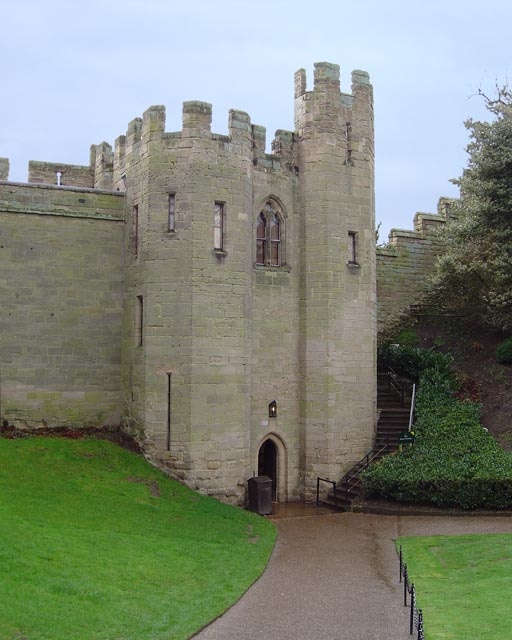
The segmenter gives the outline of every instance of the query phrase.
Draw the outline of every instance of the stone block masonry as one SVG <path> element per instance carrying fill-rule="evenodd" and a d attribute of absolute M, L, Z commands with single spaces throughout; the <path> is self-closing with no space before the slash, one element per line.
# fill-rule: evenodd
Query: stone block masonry
<path fill-rule="evenodd" d="M 295 131 L 277 130 L 267 155 L 265 127 L 252 123 L 248 113 L 231 110 L 227 136 L 211 133 L 212 107 L 207 102 L 184 102 L 181 131 L 165 132 L 165 107 L 156 104 L 131 121 L 113 148 L 105 142 L 91 147 L 89 167 L 31 161 L 28 185 L 0 182 L 0 290 L 2 309 L 2 412 L 9 421 L 30 424 L 103 424 L 118 420 L 140 440 L 149 459 L 195 489 L 243 505 L 248 479 L 254 474 L 271 476 L 274 500 L 312 499 L 318 475 L 338 478 L 373 446 L 376 396 L 375 354 L 376 316 L 374 222 L 374 147 L 372 90 L 367 72 L 353 71 L 350 92 L 341 92 L 339 65 L 316 63 L 311 91 L 303 69 L 295 75 Z"/>
<path fill-rule="evenodd" d="M 120 381 L 121 353 L 123 195 L 76 188 L 41 187 L 0 182 L 0 362 L 2 419 L 20 426 L 96 426 L 119 423 L 121 406 Z"/>
<path fill-rule="evenodd" d="M 436 260 L 442 251 L 442 234 L 445 224 L 452 217 L 451 206 L 452 200 L 442 197 L 439 201 L 437 214 L 417 213 L 414 219 L 414 230 L 392 229 L 389 235 L 389 241 L 386 246 L 377 248 L 377 278 L 378 322 L 379 330 L 383 331 L 390 319 L 396 314 L 422 301 L 424 282 L 433 271 Z"/>

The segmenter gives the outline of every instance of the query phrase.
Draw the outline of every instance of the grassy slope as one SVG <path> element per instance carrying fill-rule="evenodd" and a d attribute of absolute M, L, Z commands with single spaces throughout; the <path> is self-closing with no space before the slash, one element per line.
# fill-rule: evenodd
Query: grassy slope
<path fill-rule="evenodd" d="M 512 573 L 512 534 L 480 535 L 415 537 L 398 539 L 397 544 L 403 545 L 404 559 L 408 566 L 409 578 L 415 584 L 419 608 L 423 608 L 426 640 L 510 640 L 512 625 L 512 611 L 510 607 L 512 588 L 510 577 Z"/>
<path fill-rule="evenodd" d="M 0 637 L 4 640 L 153 640 L 186 638 L 229 606 L 262 572 L 275 541 L 275 531 L 271 523 L 255 515 L 197 494 L 172 481 L 146 463 L 144 459 L 107 442 L 90 439 L 77 441 L 46 438 L 29 438 L 18 440 L 0 440 Z"/>

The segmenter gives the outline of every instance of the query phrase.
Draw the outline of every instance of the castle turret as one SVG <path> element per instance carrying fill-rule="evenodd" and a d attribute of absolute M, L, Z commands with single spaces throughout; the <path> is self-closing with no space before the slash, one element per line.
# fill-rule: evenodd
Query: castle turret
<path fill-rule="evenodd" d="M 311 497 L 317 476 L 339 478 L 349 465 L 363 456 L 372 447 L 375 418 L 375 302 L 374 213 L 374 157 L 372 88 L 365 72 L 352 72 L 352 94 L 340 93 L 339 65 L 319 63 L 315 65 L 314 90 L 307 92 L 305 70 L 298 71 L 295 78 L 295 124 L 298 136 L 297 151 L 299 174 L 299 205 L 303 228 L 301 240 L 301 424 L 302 464 L 306 497 Z"/>

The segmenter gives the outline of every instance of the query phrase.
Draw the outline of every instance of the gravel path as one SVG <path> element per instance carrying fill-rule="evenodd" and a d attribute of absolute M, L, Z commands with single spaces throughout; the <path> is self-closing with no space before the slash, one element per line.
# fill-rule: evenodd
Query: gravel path
<path fill-rule="evenodd" d="M 278 541 L 266 570 L 263 575 L 232 608 L 193 638 L 201 640 L 410 640 L 408 629 L 408 609 L 402 605 L 402 589 L 398 581 L 398 561 L 393 541 L 403 535 L 421 535 L 512 532 L 512 517 L 448 517 L 388 516 L 348 513 L 338 514 L 301 506 L 296 509 L 284 510 L 275 518 L 279 533 Z"/>

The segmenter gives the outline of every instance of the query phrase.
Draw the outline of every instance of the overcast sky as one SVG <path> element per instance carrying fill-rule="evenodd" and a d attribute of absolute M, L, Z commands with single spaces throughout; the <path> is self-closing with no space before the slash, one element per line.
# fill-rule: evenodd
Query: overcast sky
<path fill-rule="evenodd" d="M 180 131 L 182 101 L 199 100 L 213 103 L 213 132 L 227 133 L 228 110 L 234 108 L 249 112 L 252 123 L 267 127 L 267 146 L 276 129 L 293 129 L 293 79 L 296 69 L 306 68 L 309 90 L 313 85 L 313 62 L 324 61 L 340 64 L 343 91 L 350 91 L 350 74 L 353 69 L 368 70 L 375 94 L 376 164 L 376 222 L 382 222 L 381 241 L 392 227 L 411 228 L 415 211 L 435 211 L 438 197 L 458 195 L 450 179 L 459 176 L 466 163 L 467 132 L 462 122 L 469 117 L 488 118 L 477 90 L 492 94 L 496 82 L 504 84 L 511 74 L 512 10 L 511 0 L 443 0 L 311 0 L 89 0 L 75 3 L 68 0 L 3 0 L 0 24 L 1 32 L 0 156 L 11 158 L 10 180 L 26 181 L 28 159 L 88 165 L 90 145 L 105 140 L 113 145 L 116 137 L 126 132 L 127 123 L 154 103 L 167 105 L 167 131 Z"/>

